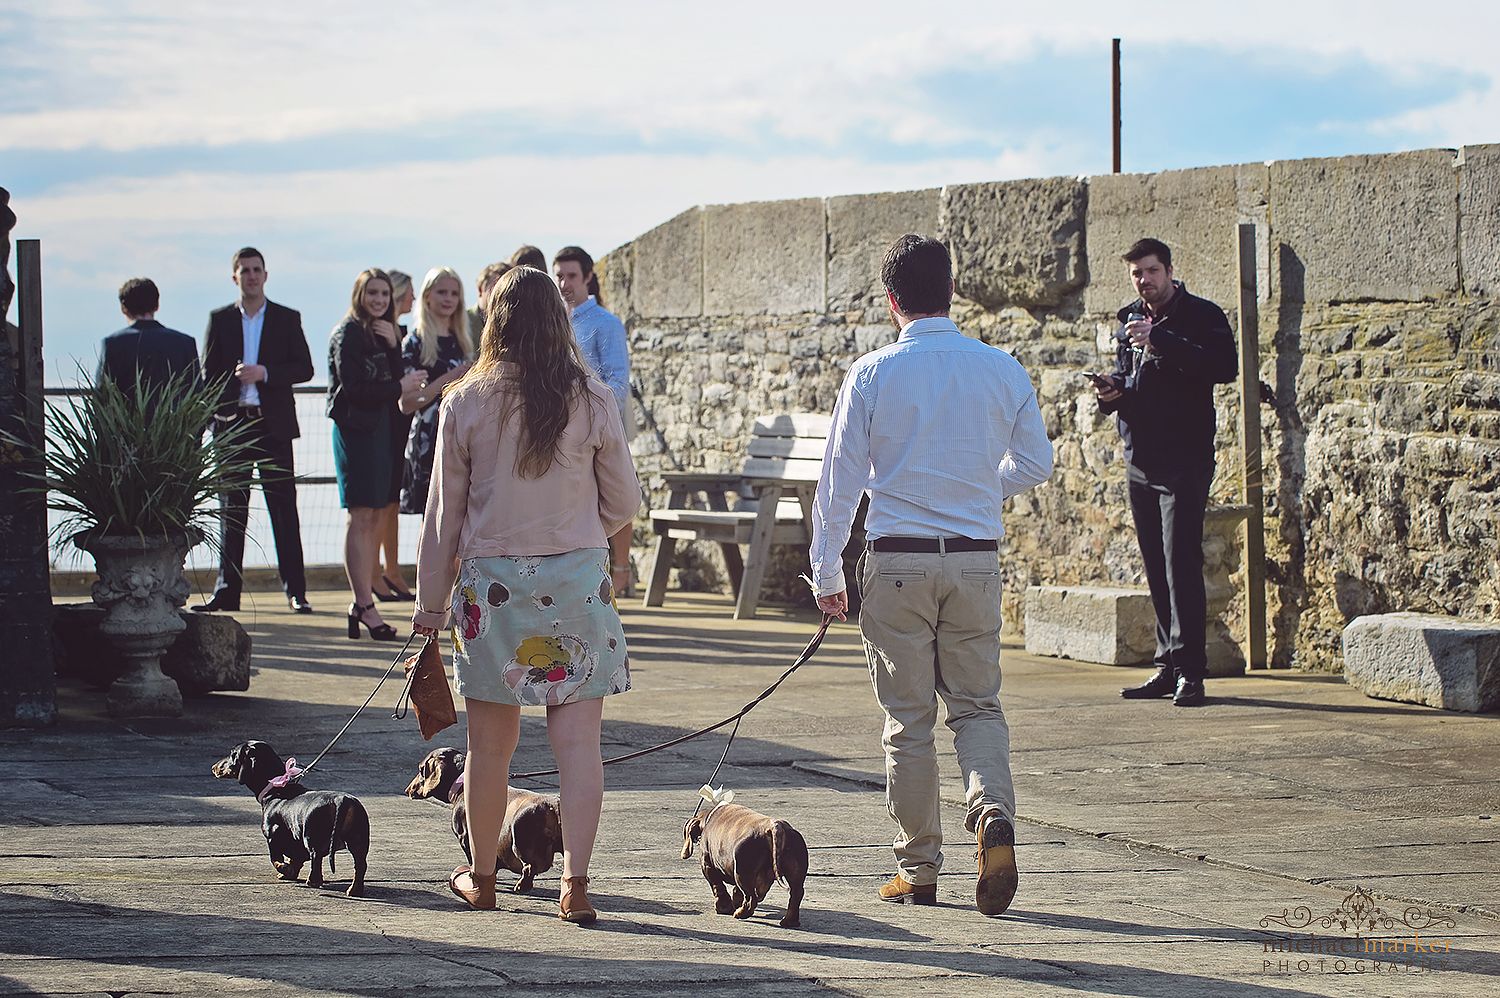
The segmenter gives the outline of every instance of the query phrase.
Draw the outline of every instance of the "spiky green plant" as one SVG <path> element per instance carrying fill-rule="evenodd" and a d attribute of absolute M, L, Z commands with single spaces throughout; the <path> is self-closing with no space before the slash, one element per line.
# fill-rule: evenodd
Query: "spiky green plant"
<path fill-rule="evenodd" d="M 216 498 L 253 467 L 243 425 L 218 432 L 206 443 L 204 434 L 214 415 L 225 380 L 202 384 L 187 373 L 161 385 L 139 385 L 129 392 L 107 379 L 48 413 L 43 465 L 29 476 L 38 482 L 35 491 L 46 491 L 48 507 L 63 514 L 51 531 L 53 543 L 59 546 L 83 531 L 107 535 L 167 536 L 185 534 L 215 542 L 217 532 L 206 529 L 223 516 Z M 34 452 L 27 442 L 10 433 L 1 433 L 12 445 Z"/>

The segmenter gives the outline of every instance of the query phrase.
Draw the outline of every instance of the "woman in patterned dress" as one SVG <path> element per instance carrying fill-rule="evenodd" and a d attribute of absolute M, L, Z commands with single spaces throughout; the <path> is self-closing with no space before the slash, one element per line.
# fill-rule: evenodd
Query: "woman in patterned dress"
<path fill-rule="evenodd" d="M 473 866 L 459 866 L 448 881 L 453 892 L 475 909 L 495 907 L 495 873 L 496 848 L 506 809 L 509 764 L 518 739 L 522 705 L 546 706 L 549 739 L 559 768 L 564 853 L 559 916 L 583 924 L 598 917 L 587 895 L 588 869 L 598 825 L 603 789 L 600 732 L 603 697 L 631 688 L 625 640 L 614 604 L 607 538 L 631 520 L 640 502 L 639 486 L 612 391 L 587 373 L 558 290 L 545 273 L 521 266 L 503 276 L 486 304 L 486 324 L 474 368 L 442 394 L 432 475 L 418 552 L 418 603 L 413 628 L 430 636 L 452 619 L 455 683 L 469 717 L 465 793 Z"/>
<path fill-rule="evenodd" d="M 416 390 L 402 395 L 400 411 L 414 416 L 406 442 L 400 488 L 401 513 L 423 514 L 431 476 L 439 410 L 437 404 L 444 385 L 468 372 L 474 351 L 469 333 L 462 280 L 452 268 L 440 267 L 431 269 L 423 280 L 414 328 L 403 341 L 402 356 L 405 372 L 421 371 L 427 381 Z"/>

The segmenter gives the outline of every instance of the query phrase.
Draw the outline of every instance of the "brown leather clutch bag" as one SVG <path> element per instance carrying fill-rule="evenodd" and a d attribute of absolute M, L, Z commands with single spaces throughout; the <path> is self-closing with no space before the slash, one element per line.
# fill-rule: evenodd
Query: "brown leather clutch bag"
<path fill-rule="evenodd" d="M 430 636 L 419 652 L 409 657 L 404 663 L 409 701 L 424 739 L 431 740 L 434 735 L 457 722 L 456 708 L 436 639 Z M 399 706 L 395 716 L 404 716 L 404 711 Z"/>

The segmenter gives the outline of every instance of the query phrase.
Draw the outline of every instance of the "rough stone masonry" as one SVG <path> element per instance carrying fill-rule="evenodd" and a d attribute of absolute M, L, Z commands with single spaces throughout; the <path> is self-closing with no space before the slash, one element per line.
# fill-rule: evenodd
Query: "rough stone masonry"
<path fill-rule="evenodd" d="M 1500 144 L 1396 154 L 1250 164 L 1148 174 L 1020 180 L 916 191 L 692 208 L 637 238 L 600 261 L 607 303 L 629 326 L 633 363 L 651 423 L 634 444 L 642 474 L 660 502 L 660 471 L 731 471 L 740 464 L 752 417 L 764 411 L 830 411 L 840 379 L 854 357 L 893 339 L 877 275 L 884 248 L 903 231 L 934 233 L 951 244 L 958 272 L 955 318 L 966 332 L 1011 351 L 1032 374 L 1058 459 L 1051 482 L 1011 502 L 1003 551 L 1007 622 L 1018 629 L 1026 585 L 1140 585 L 1143 579 L 1126 504 L 1121 445 L 1075 372 L 1107 364 L 1114 311 L 1133 296 L 1118 256 L 1137 236 L 1154 235 L 1173 247 L 1177 276 L 1227 309 L 1237 326 L 1236 224 L 1257 225 L 1261 376 L 1275 388 L 1278 405 L 1262 414 L 1270 654 L 1273 665 L 1338 670 L 1341 629 L 1356 616 L 1402 610 L 1474 618 L 1495 617 L 1500 596 L 1496 493 L 1500 478 Z M 1220 387 L 1217 502 L 1237 502 L 1241 482 L 1236 385 Z M 722 588 L 717 552 L 704 547 L 679 573 L 678 585 Z M 798 553 L 783 549 L 780 593 L 797 599 Z M 1232 633 L 1243 635 L 1238 596 L 1228 617 Z"/>

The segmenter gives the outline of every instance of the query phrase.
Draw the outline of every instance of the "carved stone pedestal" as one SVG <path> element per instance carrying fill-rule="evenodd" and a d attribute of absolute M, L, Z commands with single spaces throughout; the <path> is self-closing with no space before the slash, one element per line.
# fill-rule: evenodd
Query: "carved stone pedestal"
<path fill-rule="evenodd" d="M 92 588 L 92 600 L 107 611 L 100 630 L 126 658 L 128 670 L 110 686 L 106 702 L 110 715 L 124 717 L 182 715 L 182 696 L 177 683 L 162 673 L 159 659 L 186 626 L 178 613 L 191 591 L 181 569 L 194 539 L 184 536 L 170 537 L 106 536 L 86 532 L 75 537 L 76 544 L 93 555 L 100 578 Z"/>

